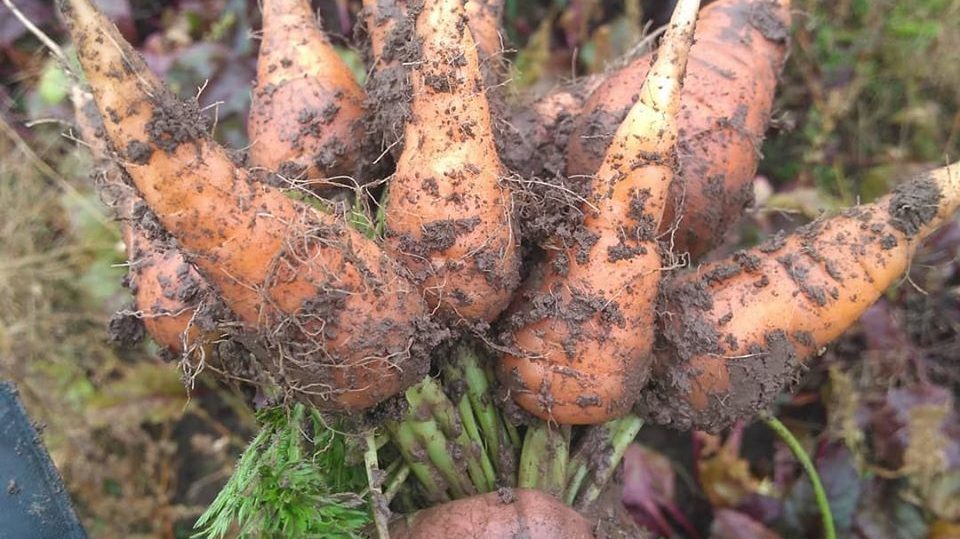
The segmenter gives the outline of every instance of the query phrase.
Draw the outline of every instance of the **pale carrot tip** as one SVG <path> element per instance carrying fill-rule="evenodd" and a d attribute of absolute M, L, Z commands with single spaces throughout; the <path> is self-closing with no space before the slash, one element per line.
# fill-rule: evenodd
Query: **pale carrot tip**
<path fill-rule="evenodd" d="M 675 116 L 680 106 L 680 91 L 685 73 L 689 52 L 694 40 L 694 32 L 701 0 L 678 0 L 659 50 L 657 58 L 641 88 L 640 95 L 643 102 L 653 109 L 662 111 L 671 116 Z"/>

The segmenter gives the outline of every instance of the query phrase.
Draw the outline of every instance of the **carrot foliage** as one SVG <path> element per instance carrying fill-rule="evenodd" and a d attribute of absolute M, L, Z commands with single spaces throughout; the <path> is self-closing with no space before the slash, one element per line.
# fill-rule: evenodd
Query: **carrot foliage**
<path fill-rule="evenodd" d="M 263 427 L 241 456 L 233 475 L 214 501 L 196 523 L 197 532 L 194 537 L 222 538 L 235 533 L 240 537 L 362 537 L 361 531 L 371 520 L 364 498 L 356 493 L 363 490 L 367 483 L 362 463 L 347 463 L 348 455 L 356 453 L 344 435 L 328 427 L 316 410 L 299 403 L 290 408 L 272 407 L 257 413 Z"/>

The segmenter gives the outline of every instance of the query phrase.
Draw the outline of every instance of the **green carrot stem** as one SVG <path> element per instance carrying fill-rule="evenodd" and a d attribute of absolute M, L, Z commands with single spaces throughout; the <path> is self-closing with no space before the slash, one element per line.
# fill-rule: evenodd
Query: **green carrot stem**
<path fill-rule="evenodd" d="M 398 492 L 411 473 L 411 468 L 408 464 L 404 463 L 399 468 L 394 476 L 390 479 L 384 492 L 384 498 L 388 506 L 396 496 Z"/>
<path fill-rule="evenodd" d="M 486 457 L 478 436 L 476 444 L 470 440 L 456 410 L 438 382 L 429 376 L 408 392 L 411 409 L 416 410 L 418 406 L 427 406 L 432 413 L 435 423 L 446 440 L 455 445 L 446 448 L 444 452 L 450 456 L 449 462 L 456 466 L 462 463 L 457 461 L 461 459 L 473 484 L 467 492 L 485 492 L 493 490 L 492 480 L 488 482 L 482 461 Z M 455 450 L 458 455 L 457 460 L 452 459 L 451 450 Z M 443 468 L 438 462 L 438 466 L 443 473 Z M 458 478 L 463 476 L 457 470 Z M 492 465 L 486 463 L 491 469 L 492 477 Z"/>
<path fill-rule="evenodd" d="M 504 418 L 503 423 L 508 436 L 508 438 L 513 447 L 521 447 L 521 441 L 518 429 L 511 423 Z"/>
<path fill-rule="evenodd" d="M 607 423 L 610 435 L 602 450 L 602 459 L 591 458 L 591 477 L 576 507 L 581 511 L 588 509 L 599 496 L 620 464 L 627 448 L 634 440 L 642 427 L 643 421 L 633 414 Z M 576 499 L 576 492 L 573 499 Z"/>
<path fill-rule="evenodd" d="M 467 387 L 467 395 L 474 410 L 484 438 L 487 449 L 494 463 L 500 460 L 500 420 L 498 412 L 492 403 L 490 387 L 486 374 L 481 367 L 474 350 L 467 346 L 461 346 L 457 349 L 454 367 L 462 372 L 462 377 Z"/>
<path fill-rule="evenodd" d="M 496 473 L 493 465 L 487 452 L 483 450 L 484 444 L 481 436 L 472 405 L 468 397 L 464 395 L 458 404 L 458 409 L 464 429 L 471 443 L 472 449 L 475 449 L 478 453 L 477 457 L 483 474 L 484 484 L 480 490 L 483 492 L 493 491 L 496 486 Z"/>
<path fill-rule="evenodd" d="M 366 447 L 364 454 L 364 460 L 370 496 L 370 509 L 375 525 L 378 539 L 389 539 L 388 524 L 388 514 L 387 503 L 383 496 L 381 488 L 381 479 L 378 474 L 379 468 L 376 442 L 374 432 L 371 431 L 365 435 Z"/>
<path fill-rule="evenodd" d="M 577 464 L 579 465 L 569 467 L 573 470 L 573 475 L 569 478 L 566 492 L 564 498 L 564 502 L 568 505 L 572 506 L 575 500 L 577 495 L 580 491 L 581 486 L 588 473 L 588 467 L 584 464 Z"/>
<path fill-rule="evenodd" d="M 499 484 L 512 487 L 516 484 L 517 470 L 517 453 L 520 446 L 520 438 L 516 428 L 505 419 L 495 403 L 491 383 L 494 374 L 482 366 L 478 356 L 473 348 L 463 346 L 457 350 L 457 366 L 462 369 L 467 386 L 467 394 L 474 410 L 484 438 L 489 456 L 495 467 Z"/>
<path fill-rule="evenodd" d="M 418 480 L 424 489 L 430 501 L 434 503 L 449 501 L 449 496 L 445 493 L 446 485 L 442 477 L 433 465 L 426 457 L 426 452 L 417 439 L 410 424 L 406 422 L 396 422 L 390 421 L 386 425 L 402 457 L 410 467 L 412 473 Z"/>
<path fill-rule="evenodd" d="M 495 408 L 489 405 L 484 410 L 482 402 L 490 403 L 490 396 L 483 370 L 478 370 L 483 385 L 478 385 L 476 381 L 470 382 L 464 365 L 473 362 L 477 368 L 476 357 L 471 349 L 462 345 L 458 350 L 456 360 L 445 363 L 444 370 L 444 383 L 449 387 L 454 384 L 463 384 L 465 391 L 456 404 L 462 424 L 470 440 L 480 448 L 479 460 L 484 476 L 484 485 L 478 485 L 484 493 L 495 489 L 497 479 L 494 464 L 499 454 L 499 439 L 496 429 L 499 425 L 499 417 Z"/>
<path fill-rule="evenodd" d="M 787 427 L 775 417 L 764 413 L 763 420 L 788 446 L 809 477 L 813 490 L 816 503 L 821 514 L 823 532 L 825 539 L 836 539 L 836 532 L 832 512 L 823 486 L 816 468 L 798 440 L 794 437 Z"/>
<path fill-rule="evenodd" d="M 463 498 L 476 494 L 476 490 L 462 468 L 460 463 L 456 462 L 449 450 L 448 441 L 438 427 L 437 422 L 432 418 L 427 421 L 412 420 L 410 424 L 413 431 L 426 450 L 428 457 L 447 483 L 449 491 L 454 498 Z"/>
<path fill-rule="evenodd" d="M 558 497 L 562 497 L 566 481 L 566 466 L 568 461 L 570 428 L 566 426 L 553 428 L 545 422 L 539 421 L 535 424 L 530 425 L 527 429 L 522 449 L 519 468 L 518 486 L 522 488 L 534 488 L 545 491 Z"/>

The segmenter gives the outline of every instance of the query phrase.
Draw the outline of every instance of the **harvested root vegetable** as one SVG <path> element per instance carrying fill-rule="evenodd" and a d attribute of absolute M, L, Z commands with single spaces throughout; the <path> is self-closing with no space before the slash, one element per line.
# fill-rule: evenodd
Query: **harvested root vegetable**
<path fill-rule="evenodd" d="M 469 27 L 480 53 L 480 60 L 485 62 L 491 60 L 501 52 L 503 48 L 500 30 L 504 7 L 504 0 L 466 0 L 465 5 L 465 10 Z"/>
<path fill-rule="evenodd" d="M 342 218 L 322 213 L 288 198 L 278 190 L 252 181 L 247 172 L 234 166 L 224 149 L 212 142 L 197 111 L 174 98 L 102 14 L 87 0 L 66 0 L 60 4 L 112 144 L 145 202 L 241 322 L 238 337 L 250 345 L 289 392 L 324 409 L 350 410 L 368 407 L 404 389 L 422 376 L 426 368 L 424 356 L 411 354 L 417 322 L 425 313 L 425 304 L 399 268 L 371 241 L 346 225 Z"/>
<path fill-rule="evenodd" d="M 541 491 L 526 489 L 502 489 L 497 491 L 450 502 L 421 511 L 390 525 L 390 537 L 394 539 L 433 539 L 439 537 L 450 539 L 510 539 L 520 537 L 531 539 L 593 539 L 594 535 L 589 521 L 559 500 Z"/>
<path fill-rule="evenodd" d="M 411 116 L 405 127 L 403 146 L 390 186 L 386 218 L 388 250 L 408 265 L 415 273 L 431 305 L 454 319 L 490 321 L 503 311 L 519 279 L 518 239 L 513 226 L 510 191 L 500 182 L 506 173 L 495 149 L 488 102 L 482 85 L 476 45 L 464 22 L 464 3 L 454 0 L 426 2 L 418 13 L 409 13 L 416 18 L 416 35 L 420 42 L 420 56 L 410 72 L 412 91 Z"/>
<path fill-rule="evenodd" d="M 649 373 L 654 332 L 654 309 L 661 273 L 661 261 L 656 236 L 676 166 L 677 120 L 682 82 L 700 1 L 679 1 L 654 66 L 638 92 L 640 97 L 618 129 L 597 174 L 595 195 L 583 209 L 586 215 L 575 241 L 552 248 L 544 276 L 534 291 L 526 292 L 531 301 L 512 317 L 519 326 L 512 334 L 512 344 L 519 352 L 504 355 L 498 367 L 500 379 L 523 408 L 541 418 L 565 424 L 590 424 L 603 422 L 628 412 Z"/>
<path fill-rule="evenodd" d="M 319 26 L 308 0 L 263 0 L 263 36 L 260 47 L 256 82 L 249 116 L 248 131 L 251 142 L 249 157 L 252 165 L 278 172 L 289 180 L 307 185 L 315 191 L 332 184 L 324 180 L 333 176 L 354 174 L 364 132 L 362 121 L 364 94 L 350 69 L 340 57 Z"/>
<path fill-rule="evenodd" d="M 601 76 L 590 76 L 557 88 L 533 101 L 514 104 L 509 113 L 509 120 L 498 133 L 498 146 L 504 163 L 523 178 L 541 178 L 554 179 L 564 175 L 568 138 L 574 123 L 588 97 L 602 81 Z M 551 183 L 547 183 L 542 187 L 553 190 L 557 188 Z"/>
<path fill-rule="evenodd" d="M 905 182 L 887 196 L 871 204 L 851 208 L 834 217 L 813 222 L 786 237 L 779 235 L 758 246 L 679 277 L 667 286 L 662 332 L 670 346 L 660 354 L 660 372 L 644 393 L 638 411 L 660 421 L 714 431 L 768 407 L 783 387 L 796 379 L 804 361 L 851 326 L 870 305 L 904 274 L 920 242 L 960 208 L 960 162 Z"/>
<path fill-rule="evenodd" d="M 665 233 L 675 226 L 674 251 L 699 256 L 722 241 L 725 233 L 740 217 L 753 199 L 752 184 L 760 156 L 759 149 L 770 116 L 777 80 L 786 52 L 790 21 L 789 0 L 717 0 L 702 10 L 681 99 L 679 156 L 681 173 L 671 189 L 660 230 Z M 657 53 L 653 52 L 639 58 L 609 76 L 588 100 L 569 139 L 567 173 L 571 177 L 593 175 L 598 169 L 613 135 L 611 126 L 617 125 L 637 98 L 637 91 Z"/>
<path fill-rule="evenodd" d="M 466 0 L 464 7 L 467 22 L 479 52 L 481 61 L 485 61 L 500 53 L 503 47 L 501 37 L 501 23 L 504 7 L 504 0 Z M 363 0 L 366 29 L 370 39 L 372 56 L 376 59 L 381 58 L 386 50 L 399 45 L 396 41 L 402 34 L 395 34 L 396 23 L 402 20 L 407 15 L 406 2 L 399 0 Z"/>
<path fill-rule="evenodd" d="M 411 116 L 411 101 L 412 88 L 409 66 L 418 64 L 421 59 L 420 38 L 415 34 L 416 16 L 422 6 L 399 0 L 363 0 L 362 16 L 365 30 L 369 37 L 371 71 L 366 84 L 368 97 L 366 105 L 368 127 L 382 136 L 380 151 L 399 158 L 405 128 Z M 500 55 L 502 49 L 500 26 L 503 10 L 503 0 L 467 0 L 463 7 L 470 33 L 474 39 L 484 83 L 492 87 L 500 83 L 503 64 Z"/>
<path fill-rule="evenodd" d="M 146 331 L 159 346 L 178 356 L 196 349 L 205 357 L 212 351 L 211 344 L 218 336 L 213 331 L 203 331 L 195 320 L 200 302 L 208 297 L 209 287 L 193 266 L 189 264 L 172 240 L 155 222 L 132 187 L 123 180 L 123 172 L 110 157 L 106 142 L 96 134 L 103 131 L 103 122 L 90 93 L 75 85 L 71 92 L 77 126 L 81 139 L 90 150 L 96 164 L 99 191 L 110 204 L 121 227 L 121 236 L 125 245 L 129 268 L 127 283 L 134 297 L 135 313 L 125 313 L 111 320 L 111 335 L 118 340 L 138 339 L 141 335 L 140 331 L 123 322 L 131 316 L 141 320 Z"/>
<path fill-rule="evenodd" d="M 149 233 L 139 222 L 146 217 L 135 201 L 133 196 L 117 208 L 118 217 L 123 222 L 122 233 L 130 266 L 129 285 L 134 296 L 137 316 L 141 318 L 146 331 L 156 343 L 178 356 L 197 349 L 206 358 L 212 351 L 211 345 L 217 338 L 216 332 L 206 331 L 195 321 L 201 301 L 209 293 L 206 281 L 176 247 Z"/>

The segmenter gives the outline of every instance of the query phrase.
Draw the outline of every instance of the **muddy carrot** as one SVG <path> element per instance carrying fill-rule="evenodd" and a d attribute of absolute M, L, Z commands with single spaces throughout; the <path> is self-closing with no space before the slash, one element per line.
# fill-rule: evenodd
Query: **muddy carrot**
<path fill-rule="evenodd" d="M 87 0 L 66 0 L 60 4 L 105 125 L 106 133 L 140 195 L 240 321 L 241 334 L 290 393 L 327 409 L 360 409 L 374 404 L 420 379 L 426 367 L 426 354 L 412 354 L 417 322 L 426 310 L 419 292 L 412 287 L 399 267 L 382 253 L 377 245 L 346 225 L 342 218 L 314 210 L 289 198 L 276 189 L 252 181 L 246 171 L 235 166 L 224 149 L 212 142 L 196 109 L 175 99 L 101 13 Z"/>
<path fill-rule="evenodd" d="M 321 28 L 307 0 L 262 0 L 263 27 L 257 66 L 257 77 L 249 116 L 248 131 L 250 142 L 249 158 L 252 165 L 278 172 L 289 180 L 304 183 L 314 190 L 322 192 L 332 184 L 325 179 L 341 175 L 350 176 L 354 174 L 364 130 L 362 123 L 364 93 L 350 69 L 338 54 Z"/>
<path fill-rule="evenodd" d="M 960 208 L 960 164 L 954 163 L 904 183 L 887 196 L 869 204 L 851 208 L 831 218 L 820 219 L 787 236 L 778 235 L 757 247 L 680 276 L 666 287 L 667 302 L 661 322 L 664 337 L 670 345 L 657 360 L 660 366 L 651 386 L 645 392 L 637 410 L 659 421 L 715 431 L 740 418 L 752 416 L 769 406 L 782 389 L 797 377 L 803 362 L 845 331 L 892 285 L 902 278 L 920 242 Z"/>
<path fill-rule="evenodd" d="M 729 227 L 736 222 L 753 199 L 752 184 L 760 157 L 759 149 L 770 117 L 778 76 L 786 54 L 790 23 L 789 0 L 717 0 L 702 10 L 697 25 L 696 41 L 691 50 L 687 77 L 682 94 L 679 122 L 680 173 L 671 190 L 660 227 L 661 232 L 677 231 L 672 236 L 675 253 L 689 252 L 695 258 L 718 244 Z M 566 171 L 568 176 L 587 178 L 596 172 L 613 136 L 612 125 L 616 125 L 637 98 L 639 88 L 658 52 L 654 51 L 636 59 L 607 77 L 588 99 L 569 139 Z"/>
<path fill-rule="evenodd" d="M 414 271 L 431 304 L 450 317 L 490 321 L 504 309 L 519 279 L 518 238 L 513 229 L 510 192 L 503 182 L 506 172 L 497 154 L 494 143 L 489 106 L 481 80 L 477 49 L 472 35 L 462 23 L 465 16 L 463 3 L 455 0 L 427 1 L 415 19 L 415 34 L 420 43 L 420 55 L 410 74 L 412 89 L 411 115 L 404 131 L 403 149 L 391 180 L 387 210 L 387 248 Z"/>
<path fill-rule="evenodd" d="M 699 1 L 679 1 L 656 62 L 638 92 L 640 97 L 618 129 L 596 176 L 596 194 L 585 208 L 584 227 L 565 244 L 556 245 L 541 282 L 528 295 L 533 299 L 512 318 L 517 327 L 512 334 L 512 343 L 519 352 L 504 355 L 498 367 L 500 379 L 511 391 L 518 404 L 538 417 L 564 424 L 598 424 L 627 413 L 649 373 L 654 332 L 654 313 L 662 262 L 656 237 L 667 195 L 676 170 L 677 115 L 680 104 L 680 92 L 695 25 Z"/>

